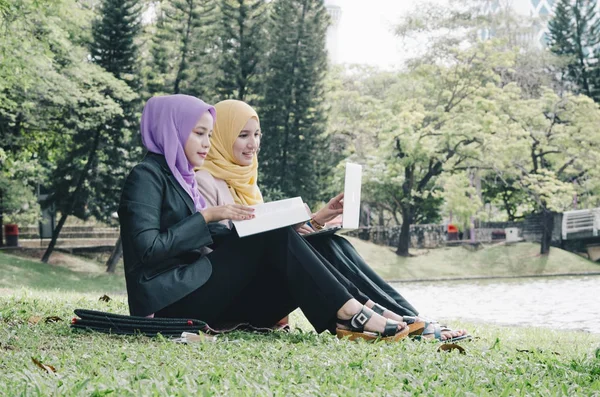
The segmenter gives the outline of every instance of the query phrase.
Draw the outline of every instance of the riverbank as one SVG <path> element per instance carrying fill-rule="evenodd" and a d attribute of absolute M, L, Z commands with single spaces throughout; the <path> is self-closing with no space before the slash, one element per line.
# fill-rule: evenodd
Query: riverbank
<path fill-rule="evenodd" d="M 397 256 L 392 247 L 379 246 L 356 238 L 347 237 L 370 266 L 382 277 L 390 282 L 420 282 L 458 280 L 469 280 L 582 275 L 600 275 L 600 265 L 577 255 L 557 248 L 552 248 L 548 256 L 539 256 L 539 245 L 525 242 L 508 245 L 500 244 L 486 246 L 476 251 L 463 247 L 450 247 L 426 250 L 415 250 L 410 252 L 415 255 L 407 258 Z M 13 285 L 45 289 L 60 288 L 68 288 L 68 284 L 77 283 L 84 291 L 90 283 L 102 283 L 108 278 L 113 278 L 119 291 L 125 291 L 122 263 L 117 269 L 116 275 L 106 275 L 103 264 L 88 258 L 57 252 L 51 256 L 52 272 L 45 274 L 48 265 L 41 263 L 37 258 L 41 256 L 43 250 L 27 249 L 25 250 L 0 252 L 0 288 L 9 288 Z M 71 270 L 75 273 L 67 276 L 63 270 Z"/>
<path fill-rule="evenodd" d="M 340 341 L 328 334 L 315 335 L 300 311 L 291 315 L 292 332 L 265 335 L 236 333 L 218 337 L 215 343 L 182 345 L 163 338 L 109 336 L 103 334 L 72 332 L 68 327 L 74 309 L 79 307 L 122 313 L 127 313 L 125 296 L 112 296 L 108 302 L 98 300 L 102 290 L 83 293 L 38 291 L 21 288 L 7 296 L 0 296 L 0 348 L 2 352 L 0 384 L 6 395 L 263 395 L 438 395 L 592 395 L 600 389 L 600 335 L 533 328 L 503 327 L 483 324 L 453 323 L 468 328 L 477 339 L 463 344 L 467 354 L 438 352 L 438 343 L 405 341 L 394 344 L 371 344 Z M 45 323 L 44 318 L 57 315 L 61 320 Z"/>
<path fill-rule="evenodd" d="M 416 250 L 411 252 L 415 255 L 407 258 L 397 256 L 392 247 L 379 246 L 356 238 L 348 237 L 369 265 L 383 278 L 390 281 L 427 281 L 527 277 L 567 275 L 583 275 L 600 274 L 600 264 L 592 262 L 575 254 L 553 247 L 548 256 L 539 256 L 539 244 L 523 242 L 511 244 L 499 244 L 485 246 L 475 251 L 470 248 L 458 246 L 426 250 Z"/>

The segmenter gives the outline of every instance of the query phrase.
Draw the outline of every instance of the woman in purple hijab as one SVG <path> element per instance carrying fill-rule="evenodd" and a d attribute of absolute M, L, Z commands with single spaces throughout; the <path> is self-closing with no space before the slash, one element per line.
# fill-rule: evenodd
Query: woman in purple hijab
<path fill-rule="evenodd" d="M 290 227 L 240 238 L 218 221 L 248 219 L 253 217 L 253 208 L 236 204 L 230 204 L 208 208 L 195 185 L 193 168 L 201 166 L 210 148 L 210 138 L 217 115 L 213 107 L 194 97 L 183 95 L 152 97 L 145 106 L 141 121 L 142 141 L 148 152 L 143 160 L 133 168 L 126 180 L 122 193 L 119 210 L 129 306 L 131 315 L 144 316 L 198 318 L 215 327 L 233 323 L 248 323 L 256 327 L 269 327 L 299 306 L 318 332 L 325 330 L 353 338 L 399 340 L 409 333 L 407 325 L 386 319 L 355 300 L 356 288 L 342 279 L 336 278 L 324 264 L 325 259 L 313 249 Z"/>

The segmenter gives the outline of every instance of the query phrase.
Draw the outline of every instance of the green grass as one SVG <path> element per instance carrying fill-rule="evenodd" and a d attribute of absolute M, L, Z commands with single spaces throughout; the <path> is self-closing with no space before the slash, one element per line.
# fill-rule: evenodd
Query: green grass
<path fill-rule="evenodd" d="M 354 238 L 348 238 L 369 264 L 385 279 L 393 280 L 427 279 L 461 277 L 515 276 L 547 275 L 565 273 L 577 273 L 600 272 L 600 265 L 572 253 L 556 248 L 552 248 L 548 256 L 539 256 L 539 245 L 531 243 L 520 243 L 509 245 L 501 245 L 487 246 L 477 251 L 473 251 L 463 247 L 450 247 L 428 250 L 420 250 L 416 256 L 405 258 L 397 256 L 394 252 L 393 248 L 380 246 Z"/>
<path fill-rule="evenodd" d="M 125 281 L 122 274 L 110 274 L 94 272 L 76 272 L 60 266 L 45 264 L 39 261 L 28 259 L 6 254 L 0 252 L 0 289 L 11 289 L 17 287 L 28 287 L 40 290 L 53 290 L 57 289 L 76 292 L 99 291 L 110 293 L 118 292 L 125 293 Z"/>
<path fill-rule="evenodd" d="M 377 343 L 373 344 L 340 341 L 328 334 L 316 335 L 300 311 L 291 314 L 293 332 L 265 334 L 236 333 L 220 336 L 215 343 L 182 345 L 163 338 L 129 337 L 70 331 L 69 324 L 75 308 L 86 308 L 127 314 L 123 276 L 74 271 L 0 253 L 0 395 L 84 395 L 88 396 L 189 395 L 343 395 L 356 396 L 409 395 L 472 396 L 533 395 L 600 395 L 600 335 L 535 328 L 497 326 L 485 324 L 467 324 L 454 320 L 452 326 L 468 328 L 477 339 L 463 344 L 467 354 L 437 352 L 437 343 L 405 341 L 394 344 Z M 39 368 L 33 359 L 56 368 L 55 374 Z M 56 323 L 44 323 L 43 318 L 56 315 L 62 319 Z M 112 298 L 109 302 L 99 301 L 99 297 L 106 293 Z M 404 259 L 405 267 L 422 257 Z M 487 254 L 489 260 L 499 260 L 497 255 Z M 481 252 L 469 255 L 477 259 Z"/>
<path fill-rule="evenodd" d="M 25 395 L 84 395 L 88 396 L 189 395 L 343 395 L 356 396 L 409 395 L 472 396 L 531 395 L 597 395 L 600 391 L 600 335 L 529 328 L 509 328 L 478 324 L 454 324 L 468 327 L 479 339 L 463 344 L 467 354 L 437 352 L 437 343 L 406 341 L 394 344 L 377 343 L 371 344 L 340 341 L 328 334 L 315 335 L 299 312 L 293 313 L 291 322 L 297 327 L 293 332 L 264 335 L 234 333 L 219 337 L 215 343 L 180 345 L 164 338 L 127 337 L 70 331 L 69 324 L 73 309 L 80 307 L 122 313 L 126 313 L 125 297 L 119 296 L 108 302 L 99 301 L 96 293 L 41 292 L 24 289 L 0 297 L 0 393 L 8 396 Z M 65 321 L 47 324 L 42 321 L 34 325 L 27 321 L 33 316 L 47 317 L 57 315 Z M 49 373 L 33 364 L 32 358 L 55 368 L 57 373 Z"/>

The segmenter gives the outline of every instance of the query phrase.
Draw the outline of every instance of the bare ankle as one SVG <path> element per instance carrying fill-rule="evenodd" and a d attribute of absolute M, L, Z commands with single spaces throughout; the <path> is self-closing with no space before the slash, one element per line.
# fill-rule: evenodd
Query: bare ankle
<path fill-rule="evenodd" d="M 337 312 L 337 317 L 341 319 L 348 319 L 350 318 L 360 310 L 362 306 L 356 299 L 349 299 Z"/>

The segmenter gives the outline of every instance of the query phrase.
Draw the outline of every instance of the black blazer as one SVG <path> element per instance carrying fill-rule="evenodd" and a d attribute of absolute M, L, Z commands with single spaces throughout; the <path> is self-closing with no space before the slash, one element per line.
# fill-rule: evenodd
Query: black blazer
<path fill-rule="evenodd" d="M 156 312 L 175 302 L 203 285 L 209 279 L 213 267 L 202 248 L 212 244 L 211 234 L 203 216 L 195 208 L 192 198 L 180 185 L 170 171 L 163 155 L 148 153 L 142 161 L 134 167 L 127 178 L 123 189 L 118 213 L 120 223 L 129 307 L 131 315 L 146 316 Z"/>

